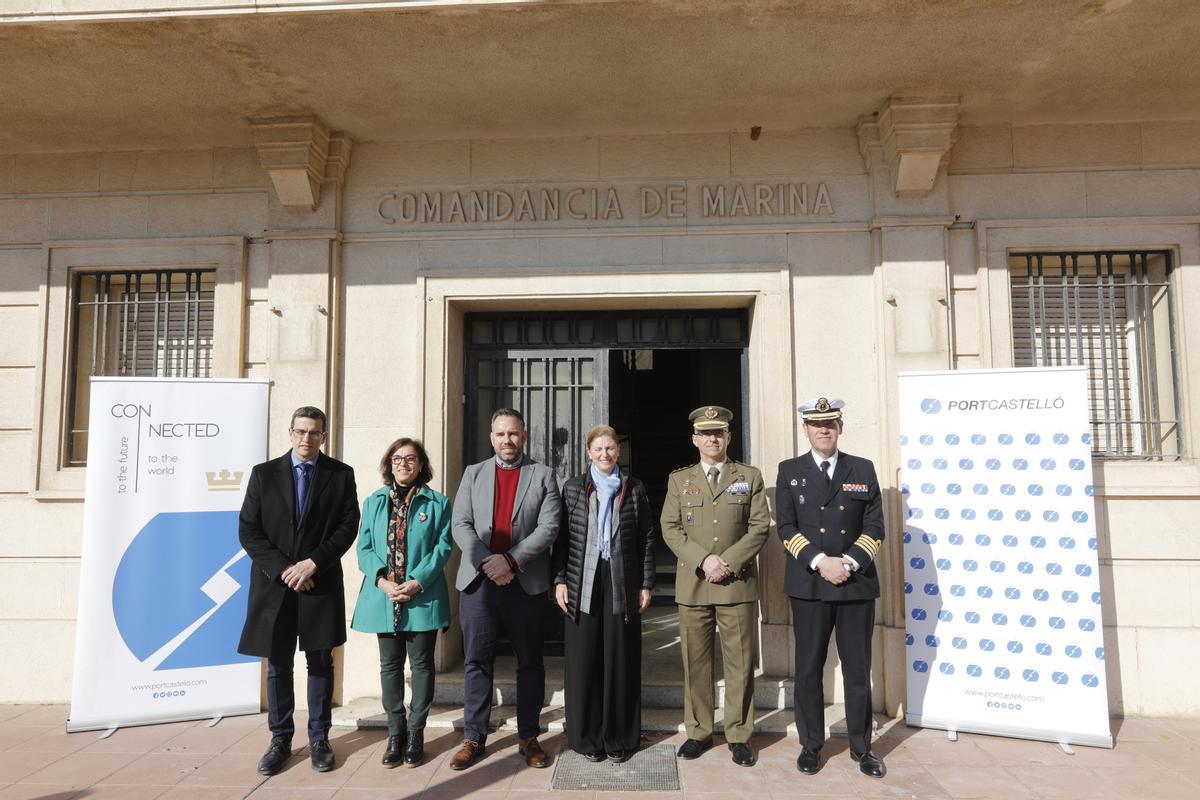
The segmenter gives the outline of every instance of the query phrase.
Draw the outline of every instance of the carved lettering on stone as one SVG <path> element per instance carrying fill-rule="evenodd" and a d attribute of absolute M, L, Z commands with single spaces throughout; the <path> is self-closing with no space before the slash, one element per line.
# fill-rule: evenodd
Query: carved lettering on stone
<path fill-rule="evenodd" d="M 386 224 L 463 226 L 511 222 L 521 225 L 539 225 L 580 222 L 622 222 L 630 212 L 640 221 L 685 221 L 691 212 L 713 221 L 727 220 L 775 221 L 814 216 L 832 216 L 835 212 L 830 190 L 823 181 L 812 185 L 806 182 L 697 182 L 654 185 L 527 186 L 514 188 L 432 189 L 387 192 L 377 198 L 375 210 L 378 218 Z"/>

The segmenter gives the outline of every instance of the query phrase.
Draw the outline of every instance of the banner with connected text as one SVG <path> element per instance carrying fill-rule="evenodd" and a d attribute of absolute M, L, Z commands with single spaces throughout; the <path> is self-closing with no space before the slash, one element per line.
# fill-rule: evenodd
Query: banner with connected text
<path fill-rule="evenodd" d="M 92 378 L 84 520 L 72 701 L 67 729 L 71 731 L 255 712 L 260 708 L 260 659 L 239 655 L 236 649 L 246 610 L 251 563 L 238 541 L 238 515 L 250 469 L 266 456 L 268 383 L 242 380 Z"/>
<path fill-rule="evenodd" d="M 910 725 L 1111 747 L 1107 701 L 1086 369 L 1068 367 L 916 373 L 900 375 L 901 487 L 905 506 L 904 561 L 907 638 L 907 720 Z"/>

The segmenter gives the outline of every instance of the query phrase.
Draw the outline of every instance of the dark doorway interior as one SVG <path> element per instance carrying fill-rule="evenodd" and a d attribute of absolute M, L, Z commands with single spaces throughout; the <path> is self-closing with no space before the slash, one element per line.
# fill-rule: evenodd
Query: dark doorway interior
<path fill-rule="evenodd" d="M 734 413 L 734 435 L 729 452 L 731 458 L 741 460 L 743 456 L 743 415 L 742 349 L 709 348 L 689 349 L 624 350 L 609 353 L 609 422 L 622 436 L 622 466 L 645 483 L 656 515 L 661 511 L 669 473 L 696 462 L 697 454 L 692 442 L 688 415 L 700 405 L 720 405 Z M 674 556 L 660 539 L 657 548 L 658 582 L 655 603 L 673 604 Z"/>

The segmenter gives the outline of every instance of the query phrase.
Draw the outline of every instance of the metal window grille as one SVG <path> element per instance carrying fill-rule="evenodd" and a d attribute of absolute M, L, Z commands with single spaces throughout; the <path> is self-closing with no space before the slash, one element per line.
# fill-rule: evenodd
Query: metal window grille
<path fill-rule="evenodd" d="M 91 376 L 208 377 L 212 375 L 215 270 L 180 269 L 176 270 L 76 273 L 73 288 L 71 369 L 69 374 L 68 423 L 63 459 L 67 466 L 83 466 L 86 458 Z"/>
<path fill-rule="evenodd" d="M 1010 279 L 1015 366 L 1086 365 L 1089 377 L 1089 403 L 1094 454 L 1100 457 L 1161 460 L 1182 456 L 1182 433 L 1178 418 L 1179 394 L 1172 284 L 1173 254 L 1169 251 L 1112 251 L 1108 252 L 1020 253 L 1010 257 Z"/>

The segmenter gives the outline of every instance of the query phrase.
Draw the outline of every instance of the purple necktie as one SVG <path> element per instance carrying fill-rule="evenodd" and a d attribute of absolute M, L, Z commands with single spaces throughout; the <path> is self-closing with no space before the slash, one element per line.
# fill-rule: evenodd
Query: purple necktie
<path fill-rule="evenodd" d="M 314 465 L 310 463 L 305 462 L 298 465 L 300 471 L 297 476 L 296 483 L 296 500 L 297 504 L 296 515 L 297 524 L 302 520 L 305 508 L 309 479 Z"/>

